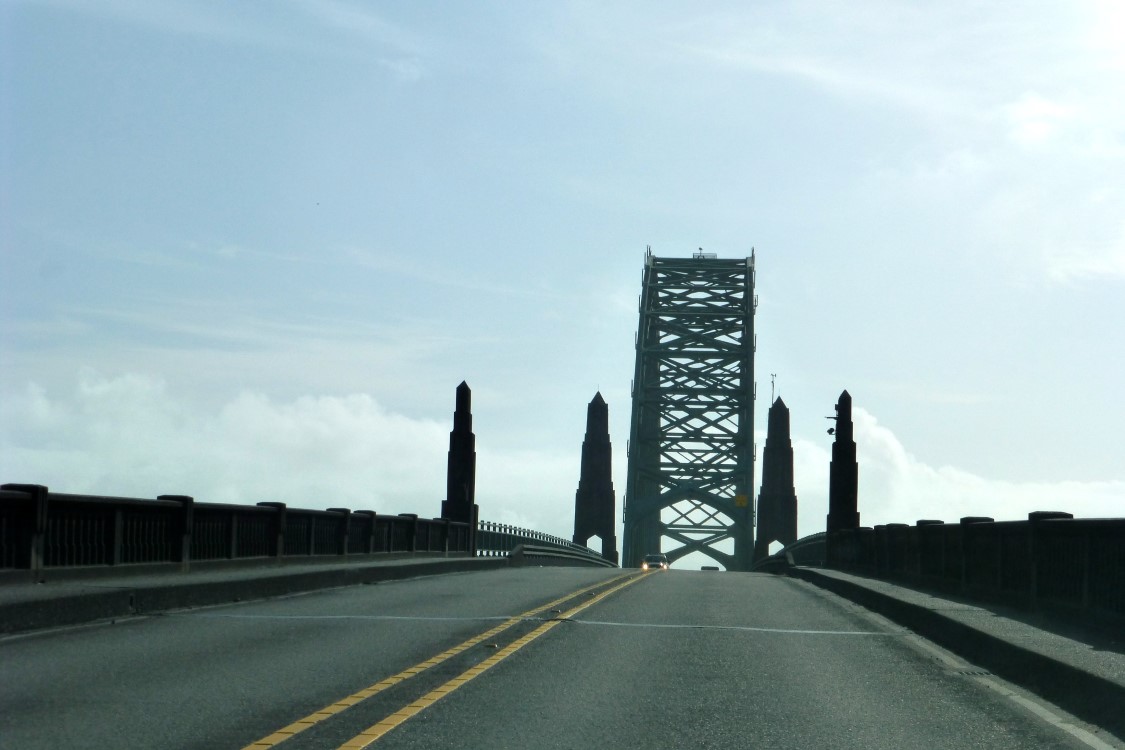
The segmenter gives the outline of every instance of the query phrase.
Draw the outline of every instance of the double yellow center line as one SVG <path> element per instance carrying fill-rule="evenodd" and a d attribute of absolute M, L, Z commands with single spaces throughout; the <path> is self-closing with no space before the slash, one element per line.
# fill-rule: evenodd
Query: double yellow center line
<path fill-rule="evenodd" d="M 446 661 L 524 621 L 574 598 L 608 585 L 608 589 L 548 621 L 469 670 L 370 727 L 340 747 L 340 750 L 354 750 L 367 747 L 389 731 L 479 675 L 551 629 L 560 622 L 572 616 L 641 578 L 635 572 L 577 590 L 550 602 L 518 615 L 429 659 L 369 686 L 304 717 L 269 735 L 246 746 L 242 750 L 260 750 L 273 747 L 351 707 L 367 699 Z"/>

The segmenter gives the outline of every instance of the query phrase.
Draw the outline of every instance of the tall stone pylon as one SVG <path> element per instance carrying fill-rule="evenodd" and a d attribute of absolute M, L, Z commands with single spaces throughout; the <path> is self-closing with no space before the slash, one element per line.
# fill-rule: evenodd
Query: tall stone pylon
<path fill-rule="evenodd" d="M 787 545 L 797 540 L 797 499 L 794 486 L 793 453 L 790 432 L 790 413 L 782 399 L 778 397 L 769 409 L 767 434 L 763 458 L 762 483 L 757 506 L 757 539 L 754 552 L 755 563 L 769 556 L 769 545 L 775 541 Z"/>
<path fill-rule="evenodd" d="M 586 433 L 582 447 L 580 478 L 575 501 L 574 543 L 585 546 L 592 536 L 600 536 L 603 558 L 617 564 L 619 560 L 615 530 L 615 494 L 611 478 L 612 468 L 611 446 L 608 428 L 608 407 L 599 391 L 588 405 Z"/>
<path fill-rule="evenodd" d="M 441 507 L 441 517 L 470 525 L 470 550 L 475 550 L 475 536 L 479 510 L 475 502 L 475 471 L 476 465 L 475 436 L 472 430 L 471 390 L 464 380 L 456 389 L 456 401 L 453 429 L 450 434 L 447 470 L 447 493 Z"/>
<path fill-rule="evenodd" d="M 827 531 L 830 535 L 834 531 L 859 527 L 859 515 L 857 502 L 858 486 L 858 468 L 852 418 L 852 398 L 845 389 L 841 394 L 835 407 L 836 415 L 835 440 L 832 447 L 832 457 L 830 467 L 829 510 L 827 518 Z"/>

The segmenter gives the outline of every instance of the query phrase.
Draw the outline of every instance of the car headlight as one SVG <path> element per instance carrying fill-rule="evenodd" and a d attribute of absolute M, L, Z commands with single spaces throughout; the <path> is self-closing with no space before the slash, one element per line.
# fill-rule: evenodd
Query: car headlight
<path fill-rule="evenodd" d="M 642 565 L 642 570 L 648 570 L 648 564 L 643 562 Z"/>

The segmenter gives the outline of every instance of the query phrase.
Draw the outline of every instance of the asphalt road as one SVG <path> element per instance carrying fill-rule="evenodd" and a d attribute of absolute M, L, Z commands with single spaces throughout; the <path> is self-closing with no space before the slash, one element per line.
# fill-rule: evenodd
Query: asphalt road
<path fill-rule="evenodd" d="M 892 624 L 801 581 L 764 575 L 676 571 L 645 574 L 605 569 L 523 568 L 339 589 L 270 601 L 211 608 L 0 640 L 0 748 L 241 748 L 253 745 L 283 748 L 445 748 L 1087 748 L 1078 735 L 1091 728 L 1062 731 L 1050 707 L 1038 708 L 1021 695 Z"/>

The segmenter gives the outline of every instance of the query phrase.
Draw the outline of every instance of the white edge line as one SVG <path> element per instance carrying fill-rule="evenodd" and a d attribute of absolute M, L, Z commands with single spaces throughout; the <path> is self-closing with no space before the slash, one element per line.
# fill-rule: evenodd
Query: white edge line
<path fill-rule="evenodd" d="M 996 680 L 986 676 L 979 676 L 977 681 L 1023 707 L 1044 721 L 1069 734 L 1095 750 L 1114 750 L 1118 746 L 1105 742 L 1092 733 L 1079 726 L 1075 725 L 1053 711 L 1049 707 L 1022 696 L 1010 690 Z"/>

